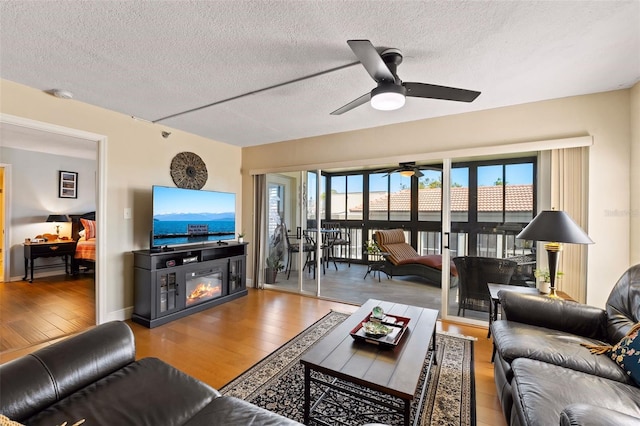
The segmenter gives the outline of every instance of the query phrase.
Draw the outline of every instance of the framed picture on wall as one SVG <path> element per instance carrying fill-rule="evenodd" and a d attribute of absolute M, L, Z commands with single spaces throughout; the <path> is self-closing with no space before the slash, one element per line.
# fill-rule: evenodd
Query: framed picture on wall
<path fill-rule="evenodd" d="M 59 198 L 77 198 L 77 186 L 78 174 L 77 172 L 63 171 L 59 171 Z"/>

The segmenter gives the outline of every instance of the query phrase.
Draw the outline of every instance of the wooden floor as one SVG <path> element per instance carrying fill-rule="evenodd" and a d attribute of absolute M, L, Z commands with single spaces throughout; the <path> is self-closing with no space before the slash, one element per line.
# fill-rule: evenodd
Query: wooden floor
<path fill-rule="evenodd" d="M 218 389 L 240 374 L 330 311 L 353 312 L 358 306 L 344 304 L 272 290 L 251 290 L 247 296 L 150 330 L 128 320 L 135 333 L 137 357 L 156 356 Z M 58 316 L 63 318 L 64 312 L 86 309 L 86 300 L 73 308 L 73 299 L 83 300 L 87 285 L 81 281 L 61 281 L 57 287 L 53 281 L 49 284 L 23 286 L 21 292 L 14 288 L 6 288 L 18 283 L 0 283 L 2 342 L 16 341 L 15 331 L 9 324 L 31 324 L 26 328 L 38 330 L 39 324 L 47 328 L 48 332 L 40 331 L 43 335 L 56 334 L 50 329 L 51 317 Z M 477 337 L 474 345 L 477 418 L 479 426 L 495 426 L 506 425 L 499 404 L 493 379 L 493 366 L 490 362 L 491 352 L 491 342 L 486 337 L 486 328 L 465 326 L 439 322 L 437 329 Z M 56 289 L 64 293 L 58 297 L 59 307 L 53 302 L 46 302 L 41 316 L 32 300 L 42 298 L 39 294 L 44 288 Z M 7 350 L 0 353 L 0 362 L 6 362 L 56 340 L 51 340 L 44 344 Z M 69 327 L 77 322 L 67 320 Z M 10 335 L 5 339 L 6 330 Z"/>
<path fill-rule="evenodd" d="M 32 284 L 27 281 L 19 281 L 4 283 L 0 282 L 0 352 L 32 345 L 71 334 L 95 325 L 95 299 L 94 280 L 91 275 L 81 275 L 70 278 L 65 275 L 35 279 Z"/>

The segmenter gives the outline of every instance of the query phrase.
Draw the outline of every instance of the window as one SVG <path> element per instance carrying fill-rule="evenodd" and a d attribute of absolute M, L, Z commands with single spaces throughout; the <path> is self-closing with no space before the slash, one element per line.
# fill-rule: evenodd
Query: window
<path fill-rule="evenodd" d="M 363 174 L 340 176 L 334 176 L 330 177 L 331 196 L 331 214 L 330 216 L 332 220 L 362 220 L 363 216 L 362 203 L 363 205 Z"/>
<path fill-rule="evenodd" d="M 422 178 L 418 178 L 418 221 L 441 222 L 442 201 L 442 171 L 424 170 Z"/>
<path fill-rule="evenodd" d="M 533 218 L 535 210 L 536 157 L 460 162 L 453 164 L 451 171 L 451 210 L 452 232 L 450 239 L 450 247 L 455 255 L 472 255 L 498 257 L 507 257 L 522 252 L 521 242 L 515 239 L 515 235 Z M 333 220 L 344 221 L 354 235 L 360 235 L 357 239 L 352 238 L 358 248 L 376 229 L 404 228 L 407 239 L 420 254 L 439 254 L 441 249 L 442 173 L 436 164 L 421 169 L 423 176 L 419 178 L 403 176 L 399 173 L 369 172 L 326 173 L 331 193 L 328 216 Z"/>
<path fill-rule="evenodd" d="M 406 177 L 397 172 L 395 173 L 377 173 L 369 175 L 369 220 L 398 221 L 407 221 L 411 219 L 411 177 Z"/>

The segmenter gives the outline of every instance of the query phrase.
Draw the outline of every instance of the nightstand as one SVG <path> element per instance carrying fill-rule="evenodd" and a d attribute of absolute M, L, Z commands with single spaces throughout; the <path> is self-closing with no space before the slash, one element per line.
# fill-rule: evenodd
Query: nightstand
<path fill-rule="evenodd" d="M 76 242 L 72 240 L 58 240 L 40 243 L 24 243 L 24 253 L 25 275 L 22 280 L 26 280 L 29 272 L 30 276 L 29 282 L 33 282 L 33 273 L 34 269 L 41 269 L 58 267 L 63 264 L 54 264 L 35 267 L 34 262 L 37 258 L 60 257 L 64 258 L 65 273 L 69 274 L 69 256 L 73 256 L 75 252 Z"/>

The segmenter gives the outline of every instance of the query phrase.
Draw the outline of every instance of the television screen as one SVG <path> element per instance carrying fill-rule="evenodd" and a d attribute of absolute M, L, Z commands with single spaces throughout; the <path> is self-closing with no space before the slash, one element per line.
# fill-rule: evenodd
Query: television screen
<path fill-rule="evenodd" d="M 152 186 L 153 206 L 152 247 L 170 246 L 212 242 L 235 239 L 235 220 L 236 216 L 235 203 L 236 194 L 230 193 L 159 186 Z"/>

